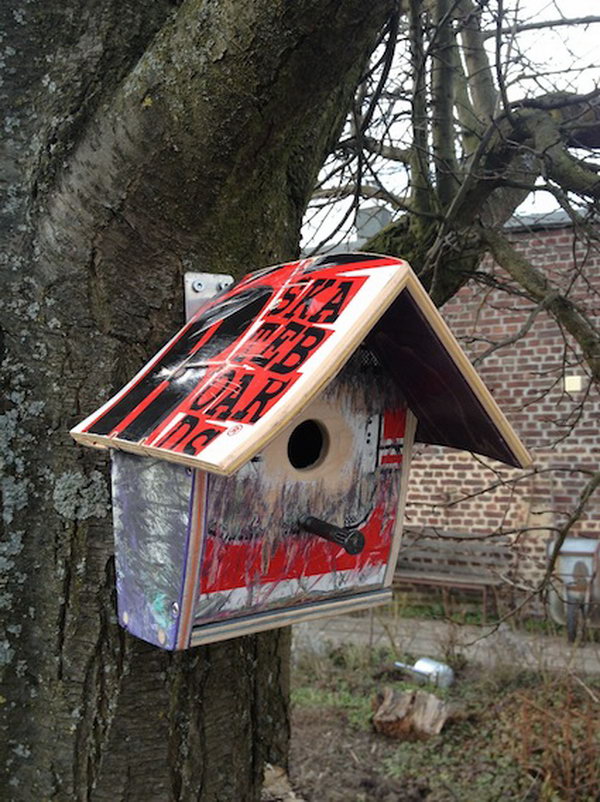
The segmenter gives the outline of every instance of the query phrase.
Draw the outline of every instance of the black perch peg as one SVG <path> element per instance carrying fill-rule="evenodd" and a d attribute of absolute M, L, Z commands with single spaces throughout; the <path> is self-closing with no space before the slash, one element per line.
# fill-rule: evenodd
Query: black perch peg
<path fill-rule="evenodd" d="M 301 517 L 298 522 L 302 528 L 312 533 L 338 545 L 344 548 L 348 554 L 353 555 L 359 554 L 363 550 L 365 543 L 365 537 L 359 530 L 342 528 L 312 516 L 307 515 Z"/>

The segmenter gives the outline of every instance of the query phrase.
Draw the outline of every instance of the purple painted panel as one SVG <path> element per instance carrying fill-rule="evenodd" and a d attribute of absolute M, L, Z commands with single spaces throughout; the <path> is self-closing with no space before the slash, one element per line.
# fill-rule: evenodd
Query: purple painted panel
<path fill-rule="evenodd" d="M 182 466 L 146 457 L 112 452 L 112 484 L 119 623 L 131 633 L 164 649 L 175 649 L 182 601 L 182 594 L 189 525 L 192 481 L 191 471 Z"/>

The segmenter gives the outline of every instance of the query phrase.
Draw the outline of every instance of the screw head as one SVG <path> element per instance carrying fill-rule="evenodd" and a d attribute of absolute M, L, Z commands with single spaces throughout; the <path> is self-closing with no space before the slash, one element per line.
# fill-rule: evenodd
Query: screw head
<path fill-rule="evenodd" d="M 202 292 L 204 288 L 204 283 L 200 280 L 196 279 L 191 282 L 191 287 L 192 291 L 198 293 Z"/>
<path fill-rule="evenodd" d="M 179 605 L 177 602 L 173 602 L 171 606 L 171 615 L 173 618 L 177 618 L 179 614 Z"/>
<path fill-rule="evenodd" d="M 363 534 L 358 530 L 351 530 L 348 535 L 345 541 L 344 547 L 347 553 L 351 555 L 359 554 L 363 549 L 365 545 L 365 539 Z"/>

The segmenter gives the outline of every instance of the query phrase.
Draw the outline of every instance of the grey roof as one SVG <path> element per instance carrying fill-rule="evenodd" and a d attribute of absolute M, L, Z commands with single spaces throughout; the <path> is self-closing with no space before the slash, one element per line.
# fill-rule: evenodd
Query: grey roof
<path fill-rule="evenodd" d="M 514 232 L 522 232 L 563 228 L 568 228 L 572 226 L 573 222 L 569 215 L 562 209 L 558 209 L 549 212 L 518 215 L 512 216 L 505 224 L 504 228 Z M 355 240 L 329 243 L 320 249 L 320 253 L 324 254 L 331 253 L 338 253 L 359 251 L 368 238 L 364 234 Z M 303 251 L 303 256 L 311 255 L 312 250 L 308 248 Z M 371 234 L 376 232 L 364 232 Z M 372 210 L 367 208 L 367 212 Z"/>
<path fill-rule="evenodd" d="M 558 209 L 550 212 L 542 213 L 536 213 L 521 215 L 516 215 L 510 218 L 505 225 L 505 228 L 513 231 L 524 230 L 522 231 L 558 228 L 565 228 L 573 225 L 572 218 L 562 209 Z"/>

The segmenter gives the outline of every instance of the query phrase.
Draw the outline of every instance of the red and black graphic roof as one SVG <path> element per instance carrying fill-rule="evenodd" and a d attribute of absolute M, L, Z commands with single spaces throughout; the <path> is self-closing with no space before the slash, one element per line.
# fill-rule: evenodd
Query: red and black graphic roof
<path fill-rule="evenodd" d="M 303 260 L 257 271 L 209 301 L 121 391 L 71 432 L 78 441 L 98 447 L 110 446 L 136 453 L 148 454 L 228 475 L 254 455 L 327 384 L 363 340 L 377 352 L 399 384 L 419 422 L 421 439 L 476 451 L 518 466 L 528 461 L 527 454 L 405 262 L 389 257 L 366 254 L 344 254 Z"/>

